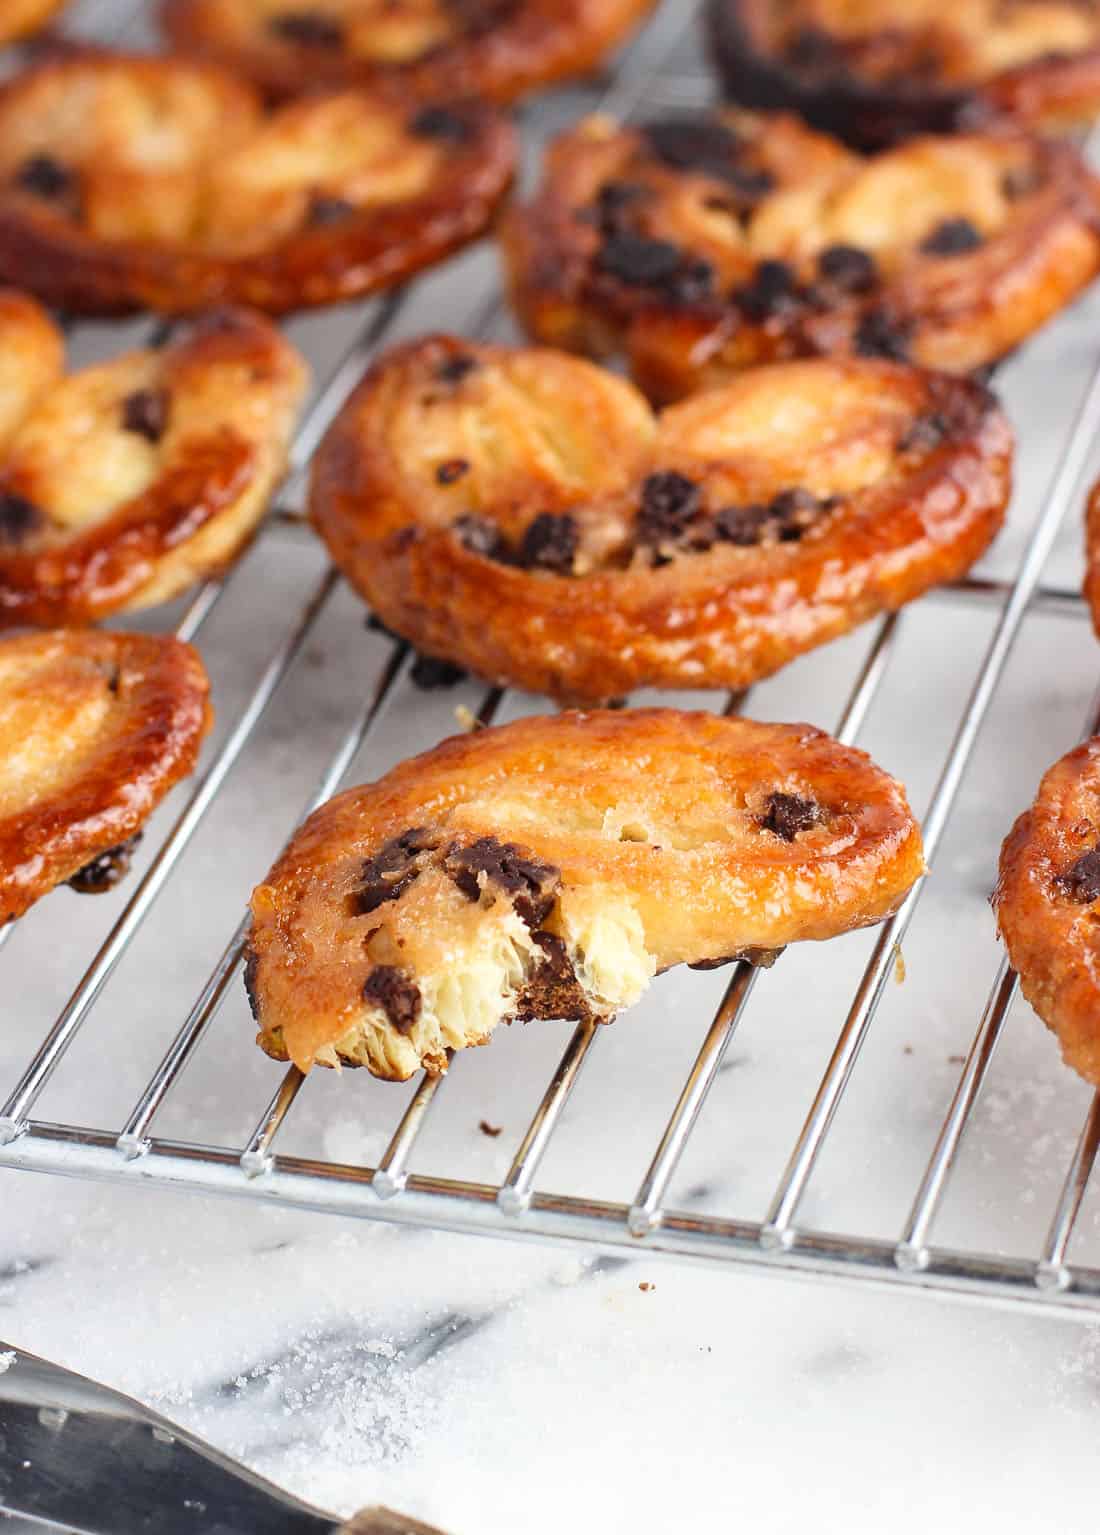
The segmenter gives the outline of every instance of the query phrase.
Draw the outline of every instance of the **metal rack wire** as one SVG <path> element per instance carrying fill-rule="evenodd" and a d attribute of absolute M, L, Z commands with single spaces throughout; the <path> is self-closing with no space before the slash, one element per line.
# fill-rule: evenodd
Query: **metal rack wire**
<path fill-rule="evenodd" d="M 930 1158 L 896 1238 L 859 1237 L 799 1224 L 803 1201 L 922 894 L 921 884 L 879 931 L 832 1054 L 762 1221 L 695 1213 L 669 1206 L 670 1189 L 707 1097 L 758 983 L 757 970 L 737 964 L 646 1170 L 632 1197 L 614 1202 L 539 1189 L 540 1169 L 599 1032 L 591 1023 L 576 1027 L 499 1184 L 412 1173 L 411 1156 L 448 1079 L 422 1078 L 375 1166 L 354 1166 L 278 1153 L 277 1139 L 307 1082 L 294 1067 L 286 1072 L 243 1145 L 200 1145 L 154 1135 L 157 1117 L 209 1032 L 238 969 L 247 922 L 242 916 L 118 1131 L 36 1119 L 38 1103 L 150 912 L 338 589 L 339 577 L 326 569 L 273 650 L 253 689 L 55 1021 L 0 1106 L 0 1166 L 187 1189 L 396 1223 L 722 1261 L 760 1268 L 973 1295 L 1043 1307 L 1100 1309 L 1100 1269 L 1071 1261 L 1070 1249 L 1100 1141 L 1100 1095 L 1090 1107 L 1039 1252 L 1015 1258 L 935 1244 L 934 1229 L 1016 990 L 1016 976 L 1001 962 Z M 972 578 L 951 589 L 947 598 L 997 609 L 996 622 L 939 773 L 923 823 L 927 858 L 934 860 L 1015 641 L 1028 613 L 1080 613 L 1078 592 L 1041 583 L 1042 572 L 1100 429 L 1100 363 L 1096 364 L 1015 574 L 1007 581 Z M 282 500 L 292 507 L 301 495 L 310 454 L 369 358 L 398 322 L 406 299 L 399 293 L 368 306 L 359 332 L 330 371 L 300 427 Z M 666 73 L 666 64 L 694 20 L 694 6 L 669 4 L 629 50 L 602 105 L 625 116 L 643 99 L 697 100 L 699 82 Z M 303 815 L 338 789 L 388 701 L 403 684 L 411 656 L 395 643 L 304 808 Z M 876 627 L 835 729 L 841 740 L 854 742 L 885 679 L 902 620 L 889 615 Z M 175 632 L 194 639 L 233 590 L 234 576 L 207 582 L 194 595 Z M 86 0 L 77 20 L 102 37 L 120 36 L 135 10 L 132 0 Z M 474 334 L 488 330 L 500 305 L 490 280 L 467 327 Z M 492 720 L 503 702 L 500 689 L 489 689 L 478 713 L 483 724 Z M 747 693 L 725 699 L 726 713 L 743 709 Z M 1086 726 L 1100 725 L 1095 704 Z"/>

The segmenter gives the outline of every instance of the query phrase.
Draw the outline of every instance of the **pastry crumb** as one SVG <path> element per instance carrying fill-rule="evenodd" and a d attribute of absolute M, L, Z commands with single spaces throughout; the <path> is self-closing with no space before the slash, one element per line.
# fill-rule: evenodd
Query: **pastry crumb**
<path fill-rule="evenodd" d="M 499 1125 L 495 1125 L 484 1119 L 479 1120 L 479 1129 L 483 1135 L 492 1138 L 499 1137 L 502 1132 L 503 1126 Z"/>
<path fill-rule="evenodd" d="M 638 1286 L 639 1292 L 648 1293 L 655 1290 L 656 1286 L 652 1283 L 647 1281 L 641 1281 Z"/>

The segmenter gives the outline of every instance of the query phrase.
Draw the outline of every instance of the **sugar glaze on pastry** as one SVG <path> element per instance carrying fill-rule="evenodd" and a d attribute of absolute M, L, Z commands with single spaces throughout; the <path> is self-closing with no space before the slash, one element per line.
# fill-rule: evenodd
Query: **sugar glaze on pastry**
<path fill-rule="evenodd" d="M 880 361 L 815 359 L 747 370 L 727 385 L 655 414 L 631 384 L 593 364 L 560 352 L 476 345 L 444 336 L 396 347 L 380 358 L 338 416 L 314 460 L 309 514 L 336 561 L 383 621 L 427 654 L 568 702 L 606 701 L 640 686 L 742 687 L 809 649 L 966 571 L 999 529 L 1011 484 L 1012 436 L 1004 416 L 983 385 Z"/>
<path fill-rule="evenodd" d="M 179 327 L 161 348 L 135 351 L 65 376 L 61 335 L 37 304 L 18 293 L 0 291 L 0 625 L 79 623 L 165 601 L 230 561 L 253 531 L 284 471 L 288 446 L 307 377 L 305 363 L 268 320 L 248 312 L 224 310 Z"/>
<path fill-rule="evenodd" d="M 252 86 L 234 74 L 202 61 L 86 50 L 46 59 L 0 85 L 0 280 L 27 287 L 57 308 L 104 315 L 146 308 L 177 314 L 231 301 L 278 313 L 355 297 L 395 283 L 482 233 L 511 180 L 515 139 L 509 122 L 487 105 L 422 107 L 396 96 L 355 90 L 321 93 L 269 112 Z"/>
<path fill-rule="evenodd" d="M 109 888 L 125 865 L 129 845 L 168 790 L 193 768 L 210 721 L 208 678 L 196 650 L 176 638 L 90 631 L 58 630 L 0 639 L 0 922 L 12 921 L 55 886 L 68 880 L 84 892 Z"/>
<path fill-rule="evenodd" d="M 447 1051 L 487 1042 L 499 1024 L 510 1019 L 567 1018 L 609 1020 L 637 999 L 657 972 L 677 964 L 711 965 L 841 933 L 880 920 L 896 907 L 923 870 L 920 834 L 900 785 L 859 752 L 806 725 L 774 725 L 673 710 L 579 713 L 528 719 L 446 741 L 369 785 L 340 794 L 311 816 L 254 894 L 245 979 L 264 1051 L 300 1066 L 358 1064 L 391 1081 L 447 1069 Z"/>

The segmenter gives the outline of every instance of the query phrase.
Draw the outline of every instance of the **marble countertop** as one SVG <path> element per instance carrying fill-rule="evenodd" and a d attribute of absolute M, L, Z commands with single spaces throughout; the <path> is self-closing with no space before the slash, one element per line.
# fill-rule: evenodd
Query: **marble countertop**
<path fill-rule="evenodd" d="M 130 1391 L 306 1497 L 341 1512 L 378 1500 L 436 1522 L 455 1535 L 662 1531 L 690 1519 L 781 1532 L 1094 1531 L 1100 1394 L 1100 1323 L 637 1256 L 629 1260 L 312 1215 L 147 1187 L 116 1188 L 0 1169 L 0 1337 Z M 1026 621 L 905 948 L 906 982 L 889 988 L 801 1214 L 814 1228 L 896 1237 L 976 1026 L 999 957 L 987 903 L 1000 840 L 1048 765 L 1078 738 L 1097 684 L 1099 651 L 1084 617 L 1043 614 Z M 359 604 L 341 587 L 35 1113 L 43 1119 L 118 1129 L 386 657 L 385 640 L 364 630 Z M 669 1196 L 675 1205 L 760 1220 L 824 1068 L 874 935 L 793 950 L 758 985 Z M 1015 1005 L 935 1231 L 937 1242 L 1034 1257 L 1090 1099 L 1024 1004 Z M 538 1179 L 540 1189 L 630 1200 L 725 986 L 723 974 L 672 973 L 596 1043 Z M 995 609 L 931 597 L 905 613 L 889 674 L 859 740 L 925 805 L 993 625 Z M 516 1028 L 457 1062 L 416 1148 L 412 1170 L 492 1181 L 501 1178 L 570 1032 L 565 1024 Z M 1022 438 L 1013 515 L 981 571 L 1002 577 L 1014 570 L 1096 355 L 1100 294 L 1052 324 L 997 380 Z M 252 550 L 201 634 L 219 708 L 213 753 L 324 564 L 308 536 L 276 527 Z M 127 886 L 93 902 L 61 890 L 28 913 L 5 949 L 0 1081 L 7 1090 L 123 907 Z M 244 997 L 237 985 L 156 1124 L 164 1137 L 241 1146 L 278 1080 L 278 1068 L 255 1051 Z M 373 1166 L 409 1096 L 358 1073 L 311 1080 L 281 1133 L 279 1151 Z M 871 636 L 865 631 L 802 660 L 753 692 L 750 713 L 833 725 Z M 483 690 L 470 682 L 440 694 L 399 687 L 349 774 L 360 782 L 454 728 L 456 707 L 477 708 Z M 494 277 L 492 253 L 480 250 L 417 285 L 398 330 L 461 327 Z M 361 317 L 339 309 L 289 327 L 315 359 L 340 347 Z M 1081 530 L 1075 507 L 1048 566 L 1049 582 L 1079 583 Z M 560 93 L 540 111 L 540 133 L 592 103 L 595 88 Z M 1100 1208 L 1089 1196 L 1073 1256 L 1100 1263 Z M 89 326 L 75 338 L 77 360 L 117 345 L 119 333 Z M 182 789 L 160 814 L 138 858 L 139 874 L 182 803 Z M 682 78 L 699 78 L 691 39 L 678 56 Z M 509 694 L 500 718 L 538 706 Z M 94 19 L 105 0 L 84 0 L 76 15 Z"/>

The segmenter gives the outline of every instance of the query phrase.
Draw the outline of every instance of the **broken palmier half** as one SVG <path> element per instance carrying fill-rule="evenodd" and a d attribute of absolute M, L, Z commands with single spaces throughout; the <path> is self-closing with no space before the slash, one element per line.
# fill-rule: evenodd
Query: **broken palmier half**
<path fill-rule="evenodd" d="M 534 89 L 593 70 L 653 7 L 653 0 L 257 0 L 162 0 L 162 25 L 173 47 L 228 62 L 275 95 L 289 95 L 321 84 L 337 87 L 395 84 L 411 98 L 430 100 L 469 98 L 507 103 Z"/>
<path fill-rule="evenodd" d="M 1001 358 L 1073 298 L 1100 269 L 1098 185 L 1074 149 L 1009 131 L 916 139 L 873 156 L 860 156 L 788 116 L 765 117 L 731 110 L 625 127 L 602 115 L 585 119 L 551 146 L 541 187 L 529 203 L 509 211 L 502 230 L 513 303 L 533 339 L 599 356 L 624 351 L 637 381 L 654 398 L 667 401 L 719 382 L 751 362 L 817 354 L 882 356 L 957 373 L 982 368 Z"/>
<path fill-rule="evenodd" d="M 768 964 L 788 942 L 824 939 L 881 920 L 897 906 L 924 869 L 920 834 L 899 784 L 862 753 L 807 725 L 780 725 L 654 708 L 538 717 L 457 737 L 402 764 L 376 783 L 338 795 L 310 817 L 252 897 L 245 980 L 264 1050 L 307 1071 L 314 1065 L 366 1065 L 376 1076 L 403 1081 L 419 1068 L 445 1072 L 448 1051 L 485 1043 L 504 1020 L 558 1019 L 608 1021 L 638 998 L 655 973 L 684 962 L 704 969 L 743 958 Z"/>
<path fill-rule="evenodd" d="M 133 352 L 64 376 L 61 336 L 39 306 L 22 295 L 0 290 L 0 627 L 80 623 L 165 601 L 229 562 L 252 533 L 285 469 L 287 448 L 306 380 L 306 366 L 270 321 L 247 311 L 222 310 L 181 326 L 161 347 Z"/>
<path fill-rule="evenodd" d="M 66 4 L 68 0 L 4 0 L 0 10 L 0 47 L 12 43 L 29 36 L 47 24 Z"/>
<path fill-rule="evenodd" d="M 13 920 L 56 885 L 67 881 L 81 893 L 109 890 L 126 871 L 130 851 L 145 821 L 175 783 L 193 770 L 210 718 L 207 676 L 196 650 L 176 638 L 84 630 L 55 630 L 0 639 L 0 923 Z"/>
<path fill-rule="evenodd" d="M 253 86 L 214 65 L 194 60 L 82 50 L 45 60 L 0 86 L 0 279 L 27 287 L 50 303 L 72 312 L 112 314 L 142 308 L 180 314 L 231 301 L 277 313 L 347 299 L 394 284 L 480 235 L 512 179 L 515 137 L 507 120 L 486 105 L 422 107 L 358 90 L 321 94 L 267 112 Z"/>
<path fill-rule="evenodd" d="M 1019 817 L 1001 850 L 999 880 L 993 897 L 1000 931 L 1025 997 L 1057 1038 L 1065 1061 L 1085 1079 L 1100 1087 L 1100 737 L 1095 737 L 1071 751 L 1045 773 L 1033 806 Z"/>
<path fill-rule="evenodd" d="M 588 361 L 550 350 L 479 345 L 432 336 L 391 350 L 374 365 L 333 423 L 314 460 L 309 514 L 335 560 L 381 620 L 424 653 L 568 702 L 604 702 L 640 686 L 738 688 L 770 673 L 797 655 L 964 573 L 997 533 L 1011 487 L 1012 436 L 1005 418 L 983 384 L 866 359 L 811 359 L 747 370 L 727 385 L 655 414 L 633 385 Z"/>
<path fill-rule="evenodd" d="M 916 133 L 972 129 L 1003 113 L 1031 126 L 1069 125 L 1092 117 L 1100 105 L 1100 8 L 1085 0 L 958 0 L 950 6 L 936 0 L 786 0 L 708 0 L 707 23 L 712 54 L 729 97 L 748 107 L 794 110 L 810 122 L 864 148 L 878 148 Z"/>

